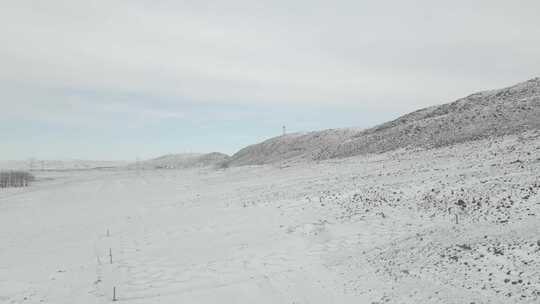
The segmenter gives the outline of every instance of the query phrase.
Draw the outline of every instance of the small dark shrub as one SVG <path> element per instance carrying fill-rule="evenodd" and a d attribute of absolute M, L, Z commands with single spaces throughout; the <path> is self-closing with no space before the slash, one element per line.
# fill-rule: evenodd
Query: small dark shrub
<path fill-rule="evenodd" d="M 15 187 L 25 187 L 29 185 L 31 181 L 35 181 L 35 177 L 31 173 L 23 171 L 0 171 L 0 188 Z"/>

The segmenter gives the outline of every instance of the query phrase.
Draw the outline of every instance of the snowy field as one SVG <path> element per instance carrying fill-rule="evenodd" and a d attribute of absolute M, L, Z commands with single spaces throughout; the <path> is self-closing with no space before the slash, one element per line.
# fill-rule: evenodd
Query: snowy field
<path fill-rule="evenodd" d="M 389 153 L 322 162 L 229 168 L 225 170 L 91 170 L 35 172 L 39 180 L 29 188 L 2 190 L 0 194 L 0 303 L 111 303 L 115 287 L 117 302 L 128 303 L 501 303 L 540 303 L 540 131 L 522 135 L 462 144 L 435 150 L 400 150 Z"/>

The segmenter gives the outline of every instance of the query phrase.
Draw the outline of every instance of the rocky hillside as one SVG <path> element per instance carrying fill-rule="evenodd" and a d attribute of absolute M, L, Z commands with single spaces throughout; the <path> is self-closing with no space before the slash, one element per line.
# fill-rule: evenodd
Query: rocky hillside
<path fill-rule="evenodd" d="M 499 136 L 519 133 L 527 130 L 540 128 L 540 77 L 503 89 L 477 93 L 451 103 L 424 109 L 403 116 L 395 120 L 364 131 L 357 134 L 337 147 L 333 157 L 343 157 L 368 153 L 378 153 L 405 147 L 415 147 L 428 148 L 444 146 L 466 141 L 480 139 L 492 136 Z"/>
<path fill-rule="evenodd" d="M 273 138 L 261 143 L 244 148 L 230 158 L 229 164 L 234 166 L 243 165 L 250 165 L 299 160 L 318 160 L 332 158 L 339 158 L 371 153 L 379 153 L 407 147 L 420 148 L 431 148 L 490 137 L 507 135 L 540 128 L 540 77 L 507 88 L 476 93 L 448 104 L 426 108 L 403 116 L 397 119 L 366 130 L 343 129 L 329 130 L 304 134 L 295 134 Z"/>
<path fill-rule="evenodd" d="M 227 160 L 229 157 L 228 155 L 216 152 L 212 152 L 214 153 L 202 154 L 190 153 L 165 155 L 160 157 L 129 165 L 129 167 L 134 168 L 138 167 L 144 169 L 185 169 L 192 168 L 213 167 Z"/>

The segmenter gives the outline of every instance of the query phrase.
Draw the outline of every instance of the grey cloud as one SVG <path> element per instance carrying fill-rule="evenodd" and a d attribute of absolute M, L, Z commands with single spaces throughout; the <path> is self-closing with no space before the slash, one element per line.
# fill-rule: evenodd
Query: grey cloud
<path fill-rule="evenodd" d="M 540 67 L 537 55 L 540 50 L 540 21 L 535 17 L 540 8 L 537 1 L 510 2 L 506 1 L 331 1 L 22 1 L 5 4 L 0 17 L 8 25 L 0 30 L 1 79 L 23 83 L 28 86 L 77 87 L 94 90 L 122 90 L 175 97 L 196 102 L 235 103 L 362 104 L 367 108 L 388 107 L 402 99 L 407 109 L 439 102 L 468 93 L 476 88 L 496 87 L 533 77 Z"/>

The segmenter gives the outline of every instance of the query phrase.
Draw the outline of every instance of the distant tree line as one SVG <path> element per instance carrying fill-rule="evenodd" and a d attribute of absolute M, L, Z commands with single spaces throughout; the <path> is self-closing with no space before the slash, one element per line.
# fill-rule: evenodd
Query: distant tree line
<path fill-rule="evenodd" d="M 33 175 L 28 172 L 22 171 L 0 171 L 0 188 L 15 187 L 25 187 L 29 185 L 29 183 L 35 179 Z"/>

